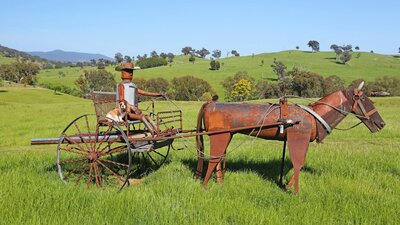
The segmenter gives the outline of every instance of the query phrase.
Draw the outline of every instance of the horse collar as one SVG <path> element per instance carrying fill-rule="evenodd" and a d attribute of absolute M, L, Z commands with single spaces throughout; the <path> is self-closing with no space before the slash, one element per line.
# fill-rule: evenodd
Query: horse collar
<path fill-rule="evenodd" d="M 329 135 L 332 131 L 332 129 L 326 121 L 318 114 L 310 108 L 306 106 L 298 104 L 295 105 L 301 108 L 312 115 L 313 116 L 321 123 Z"/>

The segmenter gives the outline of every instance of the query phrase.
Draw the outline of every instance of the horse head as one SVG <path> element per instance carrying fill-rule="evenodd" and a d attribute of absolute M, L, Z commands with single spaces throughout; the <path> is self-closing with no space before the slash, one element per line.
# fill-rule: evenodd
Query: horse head
<path fill-rule="evenodd" d="M 371 100 L 363 93 L 362 89 L 364 85 L 364 82 L 361 82 L 359 86 L 356 88 L 348 90 L 348 94 L 347 92 L 349 102 L 352 103 L 352 107 L 351 112 L 355 114 L 357 118 L 359 118 L 368 128 L 372 132 L 377 132 L 385 126 L 385 123 L 375 107 L 372 100 Z"/>

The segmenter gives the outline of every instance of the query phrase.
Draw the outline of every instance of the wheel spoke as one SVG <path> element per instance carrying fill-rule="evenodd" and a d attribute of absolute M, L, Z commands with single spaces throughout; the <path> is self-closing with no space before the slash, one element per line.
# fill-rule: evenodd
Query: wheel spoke
<path fill-rule="evenodd" d="M 69 136 L 67 134 L 63 133 L 64 137 L 66 138 L 71 142 L 79 147 L 82 151 L 87 152 L 89 151 L 85 151 L 83 147 L 82 149 L 82 147 L 79 143 L 74 140 Z"/>
<path fill-rule="evenodd" d="M 93 166 L 91 162 L 89 165 L 88 183 L 87 184 L 89 189 L 90 187 L 91 180 L 92 170 L 92 166 Z"/>
<path fill-rule="evenodd" d="M 110 163 L 115 165 L 120 166 L 128 167 L 130 165 L 122 163 L 121 163 L 106 159 L 102 158 L 99 158 L 100 161 L 102 161 Z"/>
<path fill-rule="evenodd" d="M 97 130 L 97 136 L 96 140 L 98 141 L 99 144 L 96 149 L 96 152 L 98 152 L 98 151 L 105 140 L 106 138 L 108 141 L 109 137 L 107 134 L 111 131 L 112 127 L 112 126 L 109 125 L 107 130 L 102 134 L 103 136 L 101 141 L 97 140 L 99 134 L 100 133 L 98 127 Z"/>
<path fill-rule="evenodd" d="M 167 156 L 167 155 L 168 154 L 164 155 L 160 153 L 155 150 L 153 151 L 151 151 L 159 155 L 165 159 Z"/>
<path fill-rule="evenodd" d="M 91 149 L 94 149 L 95 147 L 95 143 L 96 145 L 95 141 L 92 141 L 91 129 L 90 129 L 88 117 L 89 116 L 85 115 L 85 120 L 87 128 L 87 129 L 89 136 L 89 140 L 91 147 Z"/>
<path fill-rule="evenodd" d="M 73 148 L 69 147 L 70 148 L 64 147 L 59 149 L 62 150 L 73 153 L 77 154 L 86 155 L 87 152 L 81 151 L 82 152 L 76 151 L 79 149 L 74 150 Z"/>
<path fill-rule="evenodd" d="M 152 160 L 150 161 L 154 161 L 153 162 L 156 166 L 158 169 L 159 165 L 158 164 L 149 153 L 147 153 L 148 157 Z"/>
<path fill-rule="evenodd" d="M 91 150 L 91 149 L 88 144 L 86 140 L 83 138 L 83 134 L 80 129 L 76 123 L 76 121 L 73 122 L 75 123 L 73 123 L 75 127 L 78 131 L 79 133 L 79 137 L 86 146 L 89 151 Z"/>
<path fill-rule="evenodd" d="M 77 183 L 76 181 L 76 185 L 79 185 L 80 181 L 87 169 L 87 167 L 84 167 L 84 168 L 81 173 L 79 177 L 78 178 Z"/>
<path fill-rule="evenodd" d="M 98 161 L 99 164 L 108 171 L 118 178 L 120 181 L 125 182 L 125 180 L 119 175 L 104 164 L 100 161 Z"/>
<path fill-rule="evenodd" d="M 123 145 L 119 146 L 113 148 L 106 152 L 106 154 L 112 154 L 120 152 L 126 151 L 127 147 Z"/>
<path fill-rule="evenodd" d="M 65 177 L 64 175 L 64 179 L 67 179 L 69 176 L 77 171 L 85 165 L 85 163 L 84 163 L 80 164 L 81 165 L 74 167 L 76 168 L 68 172 L 68 173 Z"/>
<path fill-rule="evenodd" d="M 96 186 L 99 187 L 100 187 L 100 185 L 99 172 L 96 164 L 97 163 L 93 163 L 94 173 Z"/>
<path fill-rule="evenodd" d="M 88 159 L 85 157 L 81 157 L 83 158 L 79 158 L 68 160 L 60 160 L 59 164 L 60 162 L 60 164 L 73 163 L 84 160 Z"/>

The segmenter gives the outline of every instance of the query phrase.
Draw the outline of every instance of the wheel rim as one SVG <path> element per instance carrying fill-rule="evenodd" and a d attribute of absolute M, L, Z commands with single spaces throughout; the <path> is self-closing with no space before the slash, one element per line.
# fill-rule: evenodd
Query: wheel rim
<path fill-rule="evenodd" d="M 129 141 L 121 127 L 115 122 L 105 118 L 92 115 L 83 115 L 72 121 L 64 130 L 61 134 L 57 150 L 57 165 L 60 178 L 66 183 L 71 182 L 77 184 L 86 183 L 89 189 L 91 186 L 102 187 L 106 184 L 112 184 L 125 183 L 129 177 L 131 161 L 131 154 Z"/>

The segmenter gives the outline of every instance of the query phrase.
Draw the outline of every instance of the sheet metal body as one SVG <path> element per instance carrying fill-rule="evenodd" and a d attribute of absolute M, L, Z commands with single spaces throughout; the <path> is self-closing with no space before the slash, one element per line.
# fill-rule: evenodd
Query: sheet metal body
<path fill-rule="evenodd" d="M 215 168 L 221 167 L 221 161 L 225 161 L 226 149 L 233 135 L 237 133 L 247 134 L 261 138 L 271 140 L 287 141 L 292 162 L 294 169 L 294 173 L 286 187 L 289 188 L 294 184 L 296 193 L 299 189 L 298 180 L 299 172 L 304 165 L 306 157 L 309 142 L 315 141 L 320 142 L 327 136 L 330 131 L 327 127 L 334 128 L 349 114 L 353 114 L 361 120 L 371 132 L 375 132 L 383 128 L 385 124 L 370 99 L 361 92 L 362 84 L 359 88 L 340 91 L 335 92 L 309 105 L 309 110 L 305 110 L 301 107 L 287 104 L 285 99 L 282 99 L 280 105 L 262 104 L 228 103 L 222 103 L 212 102 L 204 104 L 199 112 L 198 121 L 198 130 L 202 130 L 201 126 L 204 125 L 206 131 L 226 131 L 216 134 L 210 134 L 210 159 L 203 183 L 206 186 Z M 259 129 L 242 130 L 233 132 L 233 130 L 239 127 L 276 123 L 277 120 L 287 124 L 287 121 L 296 121 L 288 126 L 259 127 Z M 198 153 L 198 162 L 196 175 L 201 176 L 203 170 L 204 158 L 204 152 Z M 204 151 L 203 142 L 202 138 L 197 138 L 197 145 L 199 150 Z M 222 183 L 222 178 L 217 180 Z M 216 177 L 222 177 L 220 173 Z"/>

